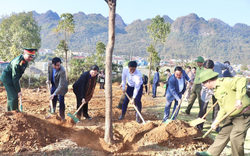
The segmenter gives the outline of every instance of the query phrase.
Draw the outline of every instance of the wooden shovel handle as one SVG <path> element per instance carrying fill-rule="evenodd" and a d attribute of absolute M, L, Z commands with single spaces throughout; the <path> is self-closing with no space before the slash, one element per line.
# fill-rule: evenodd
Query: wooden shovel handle
<path fill-rule="evenodd" d="M 218 126 L 220 122 L 221 122 L 231 114 L 237 109 L 235 108 L 229 112 L 220 119 L 216 124 Z M 212 127 L 201 137 L 204 138 L 213 130 Z"/>
<path fill-rule="evenodd" d="M 207 116 L 209 112 L 213 109 L 218 102 L 217 100 L 216 102 L 207 112 L 202 118 L 203 119 Z"/>
<path fill-rule="evenodd" d="M 189 89 L 191 86 L 192 85 L 189 85 L 186 90 L 182 97 L 181 102 L 179 103 L 171 117 L 171 119 L 173 119 L 177 110 L 178 110 L 183 100 L 186 93 Z"/>
<path fill-rule="evenodd" d="M 145 121 L 142 116 L 141 114 L 135 105 L 133 105 L 134 108 L 137 112 L 141 119 L 142 119 L 143 123 L 145 123 Z M 130 102 L 132 100 L 126 92 L 125 93 L 125 94 L 129 100 Z"/>

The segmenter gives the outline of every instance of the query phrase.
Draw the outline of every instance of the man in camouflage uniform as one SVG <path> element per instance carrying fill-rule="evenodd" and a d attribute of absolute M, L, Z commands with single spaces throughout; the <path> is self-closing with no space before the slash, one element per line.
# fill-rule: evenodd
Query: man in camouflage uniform
<path fill-rule="evenodd" d="M 19 110 L 18 107 L 18 96 L 22 95 L 21 89 L 20 87 L 19 80 L 24 72 L 28 64 L 28 62 L 32 61 L 32 60 L 35 56 L 35 51 L 36 53 L 37 49 L 24 48 L 24 53 L 21 55 L 13 59 L 7 67 L 6 67 L 1 76 L 1 80 L 3 83 L 7 92 L 7 110 L 10 111 L 15 110 Z"/>
<path fill-rule="evenodd" d="M 215 72 L 210 69 L 206 69 L 200 74 L 200 78 L 199 82 L 209 89 L 213 89 L 214 95 L 220 105 L 220 109 L 217 116 L 215 120 L 211 126 L 214 130 L 218 127 L 218 121 L 227 113 L 236 108 L 236 110 L 225 119 L 225 122 L 214 142 L 209 148 L 206 152 L 199 152 L 195 155 L 204 156 L 219 156 L 229 141 L 231 142 L 232 156 L 244 156 L 244 144 L 246 133 L 250 125 L 250 98 L 246 94 L 246 87 L 247 79 L 243 77 L 223 78 L 218 78 L 219 73 Z"/>

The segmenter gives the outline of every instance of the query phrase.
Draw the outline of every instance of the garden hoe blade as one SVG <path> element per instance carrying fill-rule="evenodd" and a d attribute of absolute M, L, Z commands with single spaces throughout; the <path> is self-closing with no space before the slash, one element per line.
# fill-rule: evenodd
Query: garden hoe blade
<path fill-rule="evenodd" d="M 82 103 L 81 105 L 73 115 L 70 113 L 70 112 L 66 115 L 73 119 L 76 124 L 79 120 L 76 116 L 75 118 L 75 116 L 83 106 L 85 103 Z"/>

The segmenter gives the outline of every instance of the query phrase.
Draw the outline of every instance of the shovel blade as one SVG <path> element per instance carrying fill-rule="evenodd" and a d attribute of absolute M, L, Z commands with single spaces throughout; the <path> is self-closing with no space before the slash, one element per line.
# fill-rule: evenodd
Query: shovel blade
<path fill-rule="evenodd" d="M 23 107 L 24 106 L 20 105 L 20 112 L 23 112 Z"/>
<path fill-rule="evenodd" d="M 51 111 L 48 110 L 49 114 L 55 115 L 55 113 Z"/>
<path fill-rule="evenodd" d="M 163 123 L 167 123 L 167 124 L 171 122 L 172 120 L 173 119 L 168 119 Z"/>
<path fill-rule="evenodd" d="M 79 120 L 79 119 L 70 113 L 68 113 L 67 116 L 71 117 L 74 121 L 76 124 Z"/>
<path fill-rule="evenodd" d="M 201 136 L 203 137 L 192 138 L 195 140 L 199 139 L 203 139 L 205 137 Z"/>
<path fill-rule="evenodd" d="M 206 121 L 207 120 L 205 120 L 201 118 L 198 118 L 190 122 L 190 125 L 194 127 L 197 126 L 197 125 L 202 123 Z"/>

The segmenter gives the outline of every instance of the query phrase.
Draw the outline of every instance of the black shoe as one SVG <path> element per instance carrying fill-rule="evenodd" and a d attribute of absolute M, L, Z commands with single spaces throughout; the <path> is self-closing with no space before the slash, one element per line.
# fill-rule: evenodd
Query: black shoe
<path fill-rule="evenodd" d="M 139 116 L 136 117 L 136 122 L 138 123 L 142 122 L 141 121 Z"/>
<path fill-rule="evenodd" d="M 86 119 L 90 120 L 93 119 L 89 116 L 83 118 Z"/>
<path fill-rule="evenodd" d="M 119 118 L 119 120 L 123 120 L 124 119 L 124 115 L 121 115 Z"/>
<path fill-rule="evenodd" d="M 180 112 L 186 115 L 190 115 L 191 114 L 186 112 L 186 111 L 182 111 Z"/>

